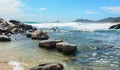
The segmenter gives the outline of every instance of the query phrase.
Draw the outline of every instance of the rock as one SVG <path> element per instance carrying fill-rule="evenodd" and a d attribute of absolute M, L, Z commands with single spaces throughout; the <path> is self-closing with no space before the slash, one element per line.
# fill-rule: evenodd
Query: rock
<path fill-rule="evenodd" d="M 25 24 L 21 24 L 20 23 L 19 28 L 24 28 L 26 30 L 30 30 L 31 29 L 32 31 L 32 26 L 30 25 Z"/>
<path fill-rule="evenodd" d="M 120 24 L 116 24 L 116 25 L 111 26 L 109 29 L 120 29 Z"/>
<path fill-rule="evenodd" d="M 15 24 L 11 23 L 12 22 L 8 22 L 6 23 L 10 26 L 8 27 L 15 27 Z"/>
<path fill-rule="evenodd" d="M 11 38 L 9 36 L 5 35 L 0 35 L 0 42 L 3 41 L 11 41 Z"/>
<path fill-rule="evenodd" d="M 21 21 L 13 20 L 8 21 L 16 25 L 20 25 L 22 22 Z"/>
<path fill-rule="evenodd" d="M 14 28 L 9 31 L 14 34 L 17 33 L 18 33 L 18 28 Z"/>
<path fill-rule="evenodd" d="M 38 29 L 30 25 L 24 24 L 23 22 L 15 20 L 10 20 L 9 22 L 13 23 L 14 24 L 20 28 L 24 28 L 26 30 L 35 30 Z"/>
<path fill-rule="evenodd" d="M 63 70 L 63 68 L 64 68 L 62 64 L 58 63 L 44 63 L 46 64 L 41 64 L 36 67 L 31 68 L 30 70 Z"/>
<path fill-rule="evenodd" d="M 65 54 L 69 55 L 75 52 L 77 48 L 77 46 L 76 45 L 65 42 L 58 42 L 60 43 L 56 43 L 56 46 L 57 50 L 63 52 Z"/>
<path fill-rule="evenodd" d="M 32 35 L 32 39 L 35 39 L 46 40 L 49 38 L 47 34 L 41 30 L 36 30 Z"/>
<path fill-rule="evenodd" d="M 2 18 L 0 18 L 0 23 L 2 23 L 4 19 Z"/>
<path fill-rule="evenodd" d="M 6 27 L 10 24 L 6 23 L 8 22 L 3 19 L 0 19 L 0 26 Z"/>
<path fill-rule="evenodd" d="M 26 31 L 25 34 L 29 39 L 32 35 L 32 31 Z"/>
<path fill-rule="evenodd" d="M 6 32 L 7 32 L 8 28 L 6 27 L 0 27 L 0 31 L 1 33 Z"/>
<path fill-rule="evenodd" d="M 43 42 L 42 40 L 39 44 L 39 47 L 47 48 L 48 49 L 52 49 L 56 48 L 56 43 L 63 42 L 63 40 L 45 40 Z"/>

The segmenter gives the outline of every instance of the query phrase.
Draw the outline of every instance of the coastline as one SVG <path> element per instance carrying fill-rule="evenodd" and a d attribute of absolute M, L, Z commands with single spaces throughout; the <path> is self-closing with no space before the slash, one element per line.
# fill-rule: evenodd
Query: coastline
<path fill-rule="evenodd" d="M 119 70 L 119 49 L 119 47 L 116 47 L 120 45 L 119 42 L 119 35 L 120 31 L 119 30 L 115 30 L 113 31 L 106 28 L 107 29 L 106 32 L 103 28 L 103 31 L 95 31 L 91 32 L 88 28 L 88 31 L 79 31 L 77 30 L 75 31 L 70 28 L 67 30 L 66 28 L 63 33 L 63 29 L 59 29 L 61 28 L 60 26 L 59 28 L 60 24 L 57 29 L 60 31 L 55 30 L 57 31 L 52 30 L 49 28 L 46 30 L 43 29 L 46 34 L 48 35 L 50 39 L 49 40 L 46 41 L 38 39 L 32 39 L 31 37 L 27 38 L 25 33 L 17 33 L 10 35 L 11 41 L 7 42 L 1 42 L 0 45 L 2 45 L 2 47 L 0 47 L 0 52 L 4 52 L 2 53 L 0 53 L 1 59 L 9 63 L 9 61 L 11 61 L 12 59 L 13 63 L 15 62 L 13 61 L 19 62 L 16 64 L 23 66 L 24 70 L 27 70 L 31 68 L 31 67 L 38 66 L 38 64 L 50 63 L 54 63 L 55 62 L 63 64 L 65 70 L 76 70 L 83 69 L 81 70 L 88 69 L 92 69 L 94 70 L 99 68 L 100 69 L 105 68 L 103 69 L 110 70 L 108 69 L 116 70 L 114 69 Z M 57 41 L 60 39 L 61 39 L 70 43 L 73 43 L 77 45 L 78 47 L 78 49 L 76 53 L 75 51 L 75 55 L 66 56 L 66 55 L 61 54 L 61 52 L 58 52 L 57 49 L 49 49 L 43 48 L 40 46 L 39 45 L 42 41 L 42 43 L 49 42 L 56 43 L 56 39 Z M 37 34 L 42 33 L 40 32 L 42 31 L 37 31 Z M 5 64 L 3 64 L 0 66 L 6 65 L 4 66 L 10 67 Z M 51 42 L 50 38 L 51 39 L 53 39 Z M 67 27 L 67 23 L 65 23 L 66 25 Z M 76 24 L 80 26 L 82 25 Z M 85 24 L 83 24 L 84 26 L 85 26 Z M 65 28 L 65 27 L 61 27 L 63 28 Z M 12 65 L 11 63 L 9 64 Z M 97 66 L 98 68 L 95 67 Z M 86 27 L 87 25 L 86 23 Z M 101 25 L 100 27 L 102 27 Z M 96 28 L 98 28 L 97 26 Z M 39 28 L 37 29 L 39 30 Z M 114 39 L 113 37 L 114 35 Z M 13 65 L 14 67 L 14 63 Z M 53 24 L 54 26 L 54 23 Z M 63 24 L 64 26 L 64 23 Z M 46 26 L 47 28 L 47 25 Z M 72 30 L 69 30 L 70 29 Z M 117 58 L 114 58 L 115 57 Z M 104 65 L 106 66 L 103 66 Z"/>

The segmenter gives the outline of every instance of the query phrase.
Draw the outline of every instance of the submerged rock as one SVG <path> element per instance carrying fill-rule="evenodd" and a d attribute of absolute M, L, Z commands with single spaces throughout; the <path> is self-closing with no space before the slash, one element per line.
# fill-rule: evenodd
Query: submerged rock
<path fill-rule="evenodd" d="M 44 63 L 46 64 L 41 64 L 37 66 L 30 69 L 31 70 L 63 70 L 63 68 L 64 68 L 62 64 L 58 63 Z"/>
<path fill-rule="evenodd" d="M 3 41 L 11 41 L 11 38 L 9 36 L 5 35 L 0 35 L 0 42 Z"/>
<path fill-rule="evenodd" d="M 39 44 L 39 48 L 40 47 L 51 49 L 56 48 L 56 43 L 61 42 L 63 42 L 63 40 L 43 40 L 45 41 L 41 41 Z"/>
<path fill-rule="evenodd" d="M 63 53 L 68 55 L 72 54 L 76 51 L 77 47 L 76 45 L 65 42 L 60 42 L 56 44 L 56 46 L 57 50 L 63 52 Z"/>
<path fill-rule="evenodd" d="M 49 37 L 46 33 L 41 30 L 37 30 L 32 34 L 31 38 L 32 36 L 32 39 L 36 39 L 43 40 L 47 40 Z"/>

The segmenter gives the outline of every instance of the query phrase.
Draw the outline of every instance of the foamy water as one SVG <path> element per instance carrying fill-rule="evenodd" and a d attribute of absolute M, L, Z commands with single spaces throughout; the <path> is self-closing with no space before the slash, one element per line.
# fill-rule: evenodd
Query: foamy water
<path fill-rule="evenodd" d="M 74 30 L 79 30 L 88 31 L 101 30 L 105 30 L 109 28 L 111 26 L 117 24 L 115 23 L 81 23 L 73 22 L 69 22 L 67 23 L 46 23 L 34 24 L 30 24 L 32 25 L 39 28 L 56 28 L 61 29 Z"/>
<path fill-rule="evenodd" d="M 16 61 L 10 61 L 7 63 L 14 66 L 13 70 L 24 70 L 20 63 Z"/>

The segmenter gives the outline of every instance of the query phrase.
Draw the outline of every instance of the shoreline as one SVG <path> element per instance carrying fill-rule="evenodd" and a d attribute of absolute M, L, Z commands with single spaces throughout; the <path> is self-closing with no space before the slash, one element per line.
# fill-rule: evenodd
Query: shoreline
<path fill-rule="evenodd" d="M 0 70 L 13 70 L 14 66 L 7 63 L 0 63 Z"/>

